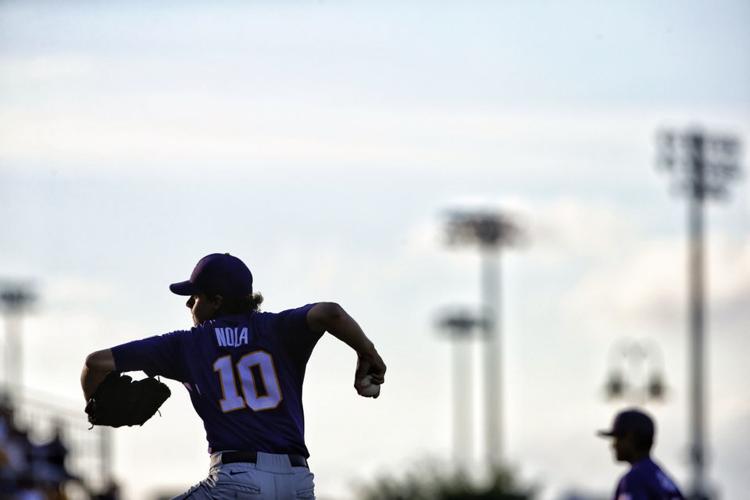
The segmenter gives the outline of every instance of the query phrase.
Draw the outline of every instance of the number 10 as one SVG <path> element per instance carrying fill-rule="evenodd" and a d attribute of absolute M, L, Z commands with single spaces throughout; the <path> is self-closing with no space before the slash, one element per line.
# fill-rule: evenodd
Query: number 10
<path fill-rule="evenodd" d="M 264 351 L 255 351 L 244 356 L 235 364 L 237 376 L 236 378 L 230 354 L 217 359 L 213 365 L 214 371 L 218 372 L 222 390 L 223 398 L 220 402 L 221 409 L 225 413 L 248 407 L 254 411 L 260 411 L 273 409 L 277 407 L 283 398 L 271 355 Z M 239 378 L 243 396 L 238 393 L 236 381 Z M 262 395 L 258 393 L 259 381 L 265 389 Z M 256 380 L 256 374 L 260 379 Z M 253 367 L 257 368 L 254 373 Z"/>

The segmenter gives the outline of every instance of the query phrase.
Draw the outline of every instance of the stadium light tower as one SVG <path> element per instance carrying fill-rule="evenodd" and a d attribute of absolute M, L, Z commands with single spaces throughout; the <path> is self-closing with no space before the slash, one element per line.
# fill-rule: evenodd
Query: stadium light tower
<path fill-rule="evenodd" d="M 14 403 L 18 402 L 23 385 L 23 368 L 22 363 L 23 353 L 21 331 L 21 316 L 32 305 L 36 298 L 29 286 L 16 283 L 3 283 L 0 287 L 0 302 L 6 323 L 5 342 L 5 382 L 8 393 Z"/>
<path fill-rule="evenodd" d="M 467 343 L 474 338 L 476 328 L 484 329 L 484 319 L 467 309 L 459 309 L 451 308 L 443 311 L 437 320 L 437 326 L 440 332 L 446 335 L 453 344 L 453 365 L 452 369 L 453 383 L 453 445 L 454 461 L 458 467 L 465 466 L 469 467 L 473 452 L 472 414 L 473 402 L 473 390 L 470 376 L 472 372 L 471 353 L 468 349 Z"/>
<path fill-rule="evenodd" d="M 501 418 L 501 373 L 500 313 L 500 249 L 515 242 L 519 233 L 516 225 L 505 215 L 489 211 L 455 211 L 450 213 L 447 223 L 447 237 L 449 246 L 469 245 L 478 247 L 480 251 L 481 265 L 481 292 L 483 313 L 484 335 L 486 343 L 484 364 L 485 378 L 486 440 L 488 464 L 494 471 L 502 465 Z"/>
<path fill-rule="evenodd" d="M 692 471 L 691 498 L 703 500 L 709 498 L 705 475 L 705 441 L 704 358 L 705 354 L 704 337 L 705 326 L 704 301 L 704 201 L 711 198 L 721 199 L 727 196 L 727 186 L 739 173 L 739 142 L 731 137 L 709 135 L 699 130 L 691 130 L 683 133 L 664 131 L 658 135 L 658 167 L 675 174 L 678 189 L 688 195 L 689 261 L 689 330 L 691 348 L 690 357 L 690 422 L 691 434 L 690 457 Z"/>

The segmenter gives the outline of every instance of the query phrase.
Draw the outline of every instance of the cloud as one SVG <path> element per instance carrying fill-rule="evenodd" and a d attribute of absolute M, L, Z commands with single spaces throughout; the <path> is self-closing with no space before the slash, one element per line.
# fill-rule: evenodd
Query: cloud
<path fill-rule="evenodd" d="M 117 293 L 117 288 L 113 283 L 83 278 L 75 276 L 61 276 L 46 280 L 43 286 L 43 297 L 46 304 L 54 309 L 81 310 L 92 310 L 101 305 L 112 301 Z"/>
<path fill-rule="evenodd" d="M 738 332 L 738 327 L 744 327 L 745 334 L 750 326 L 750 240 L 735 240 L 722 238 L 709 249 L 709 273 L 708 282 L 711 299 L 711 318 L 716 321 L 718 327 L 727 328 Z"/>
<path fill-rule="evenodd" d="M 598 261 L 617 257 L 627 250 L 637 238 L 639 229 L 628 213 L 614 203 L 594 200 L 584 201 L 572 198 L 561 198 L 534 205 L 527 219 L 531 251 L 544 260 L 559 264 L 564 259 L 576 259 L 585 258 Z"/>
<path fill-rule="evenodd" d="M 10 86 L 49 83 L 61 84 L 65 80 L 70 80 L 90 77 L 95 74 L 95 62 L 92 58 L 78 54 L 59 54 L 45 53 L 47 54 L 28 57 L 8 56 L 0 57 L 0 72 L 3 76 L 3 83 Z"/>
<path fill-rule="evenodd" d="M 605 260 L 585 273 L 565 300 L 565 304 L 576 316 L 629 325 L 635 328 L 657 331 L 681 330 L 686 318 L 688 285 L 686 247 L 685 239 L 664 239 L 655 237 L 638 242 L 624 242 L 626 249 L 619 258 Z M 750 244 L 715 234 L 710 237 L 705 271 L 708 285 L 706 299 L 709 322 L 737 332 L 747 328 L 750 318 L 747 311 L 747 298 L 750 294 Z"/>

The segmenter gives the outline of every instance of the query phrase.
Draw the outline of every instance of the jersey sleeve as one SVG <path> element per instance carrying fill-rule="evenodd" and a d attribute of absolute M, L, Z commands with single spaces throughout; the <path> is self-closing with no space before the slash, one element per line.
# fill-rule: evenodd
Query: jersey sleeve
<path fill-rule="evenodd" d="M 302 362 L 306 362 L 309 358 L 316 343 L 322 336 L 324 332 L 315 332 L 310 329 L 307 320 L 307 315 L 310 309 L 317 304 L 313 303 L 301 307 L 280 312 L 277 318 L 277 328 L 283 344 L 294 360 Z"/>
<path fill-rule="evenodd" d="M 167 334 L 155 336 L 122 344 L 111 349 L 115 363 L 116 370 L 122 372 L 143 370 L 149 377 L 158 375 L 184 382 L 186 378 L 182 353 L 184 338 L 190 332 L 184 331 L 178 331 Z"/>

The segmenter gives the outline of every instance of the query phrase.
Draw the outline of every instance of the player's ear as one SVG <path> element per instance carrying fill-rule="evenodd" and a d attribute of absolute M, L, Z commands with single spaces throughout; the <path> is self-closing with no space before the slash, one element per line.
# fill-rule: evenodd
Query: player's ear
<path fill-rule="evenodd" d="M 216 295 L 211 298 L 211 303 L 214 307 L 216 311 L 217 310 L 221 309 L 223 302 L 223 296 L 221 295 Z"/>

